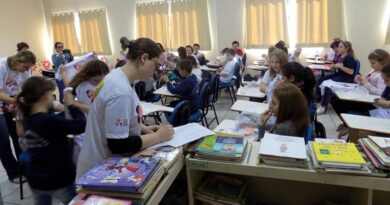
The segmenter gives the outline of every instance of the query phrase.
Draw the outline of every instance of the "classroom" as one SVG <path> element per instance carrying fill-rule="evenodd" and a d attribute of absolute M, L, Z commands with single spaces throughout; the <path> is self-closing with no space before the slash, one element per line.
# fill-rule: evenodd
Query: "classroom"
<path fill-rule="evenodd" d="M 88 0 L 0 0 L 0 107 L 0 205 L 58 205 L 62 204 L 79 205 L 105 204 L 178 205 L 390 205 L 390 0 Z"/>

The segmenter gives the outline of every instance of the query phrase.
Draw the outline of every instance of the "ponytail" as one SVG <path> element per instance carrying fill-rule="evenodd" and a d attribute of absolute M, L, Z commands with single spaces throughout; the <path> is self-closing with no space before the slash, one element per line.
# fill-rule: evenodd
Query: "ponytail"
<path fill-rule="evenodd" d="M 96 59 L 97 60 L 92 60 L 86 63 L 82 68 L 73 78 L 69 84 L 69 86 L 73 87 L 74 89 L 79 86 L 82 82 L 84 82 L 88 80 L 92 77 L 98 76 L 105 75 L 109 73 L 109 67 L 105 63 L 101 61 Z"/>

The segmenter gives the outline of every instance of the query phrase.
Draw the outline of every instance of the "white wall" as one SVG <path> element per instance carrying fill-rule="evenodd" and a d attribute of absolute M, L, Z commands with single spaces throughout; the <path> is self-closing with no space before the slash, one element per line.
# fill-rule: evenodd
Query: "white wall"
<path fill-rule="evenodd" d="M 347 40 L 351 42 L 356 56 L 361 62 L 361 72 L 364 73 L 368 72 L 371 68 L 369 62 L 367 58 L 369 53 L 373 50 L 379 48 L 385 48 L 385 29 L 383 29 L 381 24 L 384 20 L 384 22 L 388 22 L 388 14 L 385 12 L 388 8 L 389 0 L 344 0 L 344 9 L 346 28 L 346 36 Z M 387 51 L 390 51 L 387 47 Z M 387 24 L 386 27 L 387 30 Z"/>
<path fill-rule="evenodd" d="M 0 0 L 0 43 L 1 47 L 0 52 L 0 56 L 3 57 L 12 55 L 16 53 L 16 43 L 23 41 L 29 44 L 31 51 L 33 51 L 40 60 L 49 57 L 45 53 L 45 48 L 47 36 L 46 24 L 45 22 L 42 4 L 42 0 L 25 1 L 27 0 Z"/>

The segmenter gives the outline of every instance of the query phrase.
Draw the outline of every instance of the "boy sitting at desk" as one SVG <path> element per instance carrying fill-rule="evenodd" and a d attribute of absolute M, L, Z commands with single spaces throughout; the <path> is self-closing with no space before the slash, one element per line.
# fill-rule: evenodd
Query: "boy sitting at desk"
<path fill-rule="evenodd" d="M 178 64 L 180 75 L 183 79 L 178 83 L 176 84 L 170 83 L 167 75 L 165 75 L 161 76 L 160 81 L 166 83 L 167 85 L 167 89 L 173 94 L 179 95 L 180 96 L 182 100 L 187 100 L 190 104 L 190 108 L 191 114 L 193 114 L 198 111 L 199 107 L 199 98 L 197 80 L 196 76 L 192 74 L 192 62 L 188 59 L 183 59 Z M 177 101 L 172 101 L 169 106 L 171 107 L 175 107 L 181 100 L 175 100 Z"/>
<path fill-rule="evenodd" d="M 231 85 L 234 73 L 235 65 L 236 65 L 236 61 L 234 60 L 236 53 L 234 49 L 230 49 L 225 53 L 226 55 L 227 62 L 226 64 L 220 73 L 220 87 L 227 87 Z"/>

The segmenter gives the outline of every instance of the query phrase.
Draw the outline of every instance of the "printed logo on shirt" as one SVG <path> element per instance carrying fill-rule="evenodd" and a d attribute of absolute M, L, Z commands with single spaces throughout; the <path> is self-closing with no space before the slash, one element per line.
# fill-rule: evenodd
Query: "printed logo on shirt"
<path fill-rule="evenodd" d="M 89 99 L 92 99 L 94 96 L 94 92 L 96 91 L 92 90 L 88 90 L 87 89 L 86 94 Z"/>
<path fill-rule="evenodd" d="M 128 119 L 125 119 L 117 118 L 115 124 L 117 127 L 123 127 L 128 126 Z"/>
<path fill-rule="evenodd" d="M 14 80 L 8 76 L 7 77 L 6 82 L 6 86 L 10 88 L 13 86 Z"/>
<path fill-rule="evenodd" d="M 95 98 L 96 98 L 99 93 L 104 86 L 104 81 L 101 81 L 96 88 L 93 94 L 93 96 L 91 100 L 91 103 L 93 103 Z"/>

